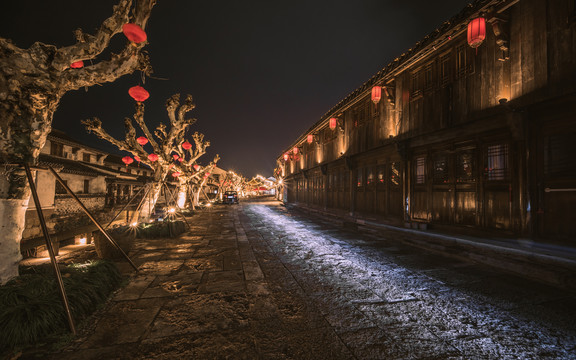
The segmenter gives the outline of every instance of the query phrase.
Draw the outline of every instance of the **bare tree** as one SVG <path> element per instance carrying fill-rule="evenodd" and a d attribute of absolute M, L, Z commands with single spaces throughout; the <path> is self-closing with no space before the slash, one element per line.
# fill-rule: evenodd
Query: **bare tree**
<path fill-rule="evenodd" d="M 120 0 L 114 8 L 112 16 L 105 20 L 96 34 L 90 35 L 79 29 L 75 31 L 77 43 L 71 46 L 58 48 L 54 46 L 37 42 L 27 49 L 21 49 L 6 39 L 0 38 L 0 159 L 6 166 L 0 181 L 0 227 L 2 234 L 0 241 L 0 283 L 4 283 L 10 278 L 18 275 L 18 263 L 21 258 L 19 245 L 24 227 L 25 216 L 30 194 L 24 171 L 21 167 L 22 163 L 32 164 L 36 161 L 51 129 L 53 116 L 63 95 L 69 91 L 111 81 L 139 69 L 148 75 L 151 71 L 148 58 L 142 51 L 147 41 L 136 43 L 131 42 L 118 54 L 112 55 L 109 60 L 97 62 L 93 65 L 78 69 L 72 69 L 70 65 L 81 60 L 93 60 L 107 48 L 112 37 L 122 31 L 123 25 L 133 23 L 144 29 L 156 0 L 136 0 L 134 5 L 132 0 Z"/>
<path fill-rule="evenodd" d="M 147 165 L 154 170 L 154 182 L 147 198 L 143 203 L 140 214 L 140 218 L 146 218 L 151 215 L 159 196 L 167 175 L 175 168 L 174 154 L 183 153 L 182 144 L 185 140 L 185 132 L 188 127 L 196 122 L 196 119 L 190 119 L 186 117 L 187 113 L 195 108 L 192 97 L 188 95 L 184 103 L 180 105 L 180 94 L 176 94 L 167 100 L 166 107 L 170 123 L 169 129 L 165 124 L 160 122 L 153 135 L 144 120 L 144 105 L 141 101 L 136 103 L 136 112 L 132 119 L 125 117 L 125 140 L 119 140 L 113 137 L 102 128 L 102 122 L 97 118 L 82 121 L 88 131 L 93 132 L 99 137 L 114 145 L 120 150 L 128 152 L 139 159 L 143 164 Z M 152 148 L 152 152 L 148 153 L 138 141 L 136 129 L 133 124 L 133 119 L 144 134 L 149 144 Z M 192 154 L 197 158 L 203 154 L 207 145 L 202 143 L 200 148 Z M 195 134 L 195 138 L 200 136 Z"/>

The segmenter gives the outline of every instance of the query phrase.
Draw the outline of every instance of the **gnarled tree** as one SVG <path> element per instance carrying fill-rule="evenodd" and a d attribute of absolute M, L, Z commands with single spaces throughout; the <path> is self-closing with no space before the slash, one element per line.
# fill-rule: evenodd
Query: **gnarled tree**
<path fill-rule="evenodd" d="M 144 120 L 145 105 L 141 102 L 136 102 L 136 112 L 133 119 L 143 133 L 152 149 L 151 153 L 147 152 L 137 139 L 137 132 L 131 118 L 125 118 L 125 140 L 118 140 L 106 132 L 102 127 L 102 122 L 97 118 L 82 121 L 88 131 L 93 132 L 102 139 L 114 145 L 120 150 L 128 152 L 154 170 L 154 181 L 140 211 L 140 218 L 147 218 L 151 215 L 159 196 L 166 177 L 175 166 L 174 154 L 181 152 L 187 127 L 195 123 L 197 119 L 190 119 L 186 117 L 187 113 L 195 108 L 192 97 L 188 95 L 184 103 L 180 105 L 180 94 L 176 94 L 167 100 L 166 107 L 171 126 L 167 129 L 166 124 L 160 123 L 153 135 Z M 195 155 L 196 159 L 206 151 L 204 146 Z M 149 156 L 155 154 L 157 158 Z"/>
<path fill-rule="evenodd" d="M 37 42 L 27 49 L 19 48 L 6 39 L 0 38 L 0 158 L 5 166 L 3 175 L 0 179 L 0 230 L 3 234 L 0 238 L 0 284 L 5 282 L 18 274 L 18 263 L 21 258 L 19 245 L 24 227 L 25 216 L 30 194 L 24 171 L 21 167 L 22 163 L 33 164 L 37 158 L 51 129 L 53 116 L 63 95 L 70 91 L 107 82 L 111 82 L 124 75 L 140 70 L 147 74 L 151 72 L 148 59 L 141 51 L 147 42 L 130 43 L 118 54 L 112 55 L 109 60 L 97 62 L 90 66 L 74 70 L 69 66 L 76 61 L 94 59 L 107 48 L 113 36 L 122 32 L 123 24 L 134 23 L 144 29 L 156 0 L 136 0 L 135 4 L 130 0 L 120 0 L 113 10 L 113 15 L 104 21 L 96 34 L 92 35 L 76 30 L 77 44 L 61 48 Z"/>

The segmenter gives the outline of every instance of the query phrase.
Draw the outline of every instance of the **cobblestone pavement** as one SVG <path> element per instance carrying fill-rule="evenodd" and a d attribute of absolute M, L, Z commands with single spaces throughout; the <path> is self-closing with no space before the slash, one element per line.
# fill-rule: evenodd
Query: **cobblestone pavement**
<path fill-rule="evenodd" d="M 574 359 L 576 352 L 576 297 L 570 293 L 500 273 L 471 263 L 444 258 L 401 245 L 393 239 L 344 230 L 290 211 L 273 201 L 251 202 L 217 207 L 189 218 L 193 229 L 178 238 L 142 241 L 130 255 L 140 270 L 106 307 L 85 325 L 81 333 L 63 352 L 43 357 L 56 359 L 399 359 Z"/>

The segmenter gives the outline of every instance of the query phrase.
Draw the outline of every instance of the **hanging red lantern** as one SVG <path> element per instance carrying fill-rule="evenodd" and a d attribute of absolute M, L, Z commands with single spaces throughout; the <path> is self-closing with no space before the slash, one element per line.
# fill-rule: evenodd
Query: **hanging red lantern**
<path fill-rule="evenodd" d="M 138 156 L 134 156 L 134 158 L 137 162 L 141 162 L 141 160 Z"/>
<path fill-rule="evenodd" d="M 472 48 L 476 48 L 480 46 L 486 37 L 486 25 L 485 20 L 482 16 L 478 18 L 474 19 L 468 24 L 467 33 L 467 37 L 468 43 Z"/>
<path fill-rule="evenodd" d="M 186 150 L 190 150 L 192 146 L 192 144 L 187 141 L 186 141 L 181 144 L 182 148 Z"/>
<path fill-rule="evenodd" d="M 124 34 L 128 39 L 130 41 L 136 43 L 140 43 L 147 40 L 147 35 L 146 33 L 139 25 L 131 23 L 128 23 L 123 25 L 122 29 Z"/>
<path fill-rule="evenodd" d="M 195 171 L 199 171 L 200 167 L 198 164 L 195 164 L 193 167 Z"/>
<path fill-rule="evenodd" d="M 142 136 L 136 139 L 137 143 L 141 145 L 142 146 L 143 146 L 148 143 L 148 139 L 146 137 Z"/>
<path fill-rule="evenodd" d="M 184 159 L 180 157 L 180 158 L 177 159 L 177 161 L 182 162 Z"/>
<path fill-rule="evenodd" d="M 293 149 L 293 153 L 296 154 L 298 154 L 299 149 L 297 148 L 299 147 L 294 147 Z"/>
<path fill-rule="evenodd" d="M 84 64 L 82 60 L 74 62 L 70 65 L 70 68 L 78 69 L 79 68 L 83 68 L 84 66 Z"/>
<path fill-rule="evenodd" d="M 138 85 L 130 88 L 128 92 L 131 97 L 135 100 L 139 102 L 142 102 L 149 98 L 149 92 L 142 87 Z"/>
<path fill-rule="evenodd" d="M 333 130 L 335 129 L 337 125 L 338 119 L 333 117 L 334 118 L 330 118 L 329 123 L 329 127 L 332 131 Z"/>
<path fill-rule="evenodd" d="M 285 155 L 284 153 L 283 159 L 284 157 L 284 161 L 288 161 L 289 157 L 290 156 L 286 153 Z"/>
<path fill-rule="evenodd" d="M 313 142 L 314 138 L 315 137 L 311 134 L 307 135 L 307 143 L 310 144 Z"/>
<path fill-rule="evenodd" d="M 126 156 L 122 158 L 122 160 L 126 165 L 127 166 L 133 162 L 134 161 L 130 156 Z"/>
<path fill-rule="evenodd" d="M 375 86 L 372 88 L 372 92 L 371 97 L 373 103 L 374 101 L 374 104 L 378 104 L 381 99 L 381 95 L 382 89 L 380 86 Z"/>
<path fill-rule="evenodd" d="M 179 159 L 179 155 L 175 154 L 173 154 L 173 158 L 174 160 L 178 160 Z"/>
<path fill-rule="evenodd" d="M 176 172 L 172 173 L 172 176 L 175 177 L 175 178 L 180 176 L 182 174 L 179 172 Z"/>
<path fill-rule="evenodd" d="M 152 162 L 153 162 L 157 161 L 159 157 L 155 154 L 153 153 L 148 155 L 148 159 Z"/>

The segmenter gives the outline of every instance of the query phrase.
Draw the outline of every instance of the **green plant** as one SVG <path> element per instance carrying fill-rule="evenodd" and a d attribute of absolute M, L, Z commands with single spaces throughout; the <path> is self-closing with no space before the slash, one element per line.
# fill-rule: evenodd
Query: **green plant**
<path fill-rule="evenodd" d="M 24 274 L 10 281 L 0 288 L 0 346 L 0 351 L 9 351 L 37 344 L 47 337 L 67 332 L 67 320 L 58 289 L 57 282 L 50 266 L 42 266 L 33 268 L 23 269 Z M 72 264 L 62 270 L 64 284 L 73 317 L 77 323 L 89 315 L 105 302 L 112 291 L 118 287 L 123 279 L 114 263 L 102 260 L 80 264 Z"/>

